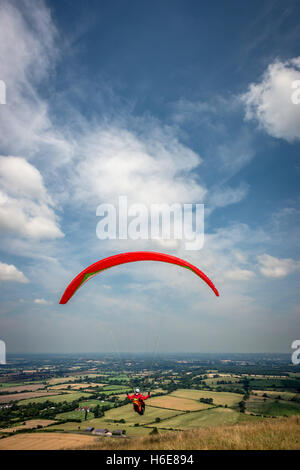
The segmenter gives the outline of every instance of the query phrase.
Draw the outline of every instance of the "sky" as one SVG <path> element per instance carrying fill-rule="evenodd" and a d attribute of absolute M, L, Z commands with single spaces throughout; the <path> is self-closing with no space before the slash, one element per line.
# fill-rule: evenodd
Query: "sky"
<path fill-rule="evenodd" d="M 213 1 L 79 0 L 0 0 L 0 146 L 0 339 L 5 342 L 8 353 L 129 352 L 292 352 L 291 345 L 300 335 L 299 272 L 300 209 L 299 205 L 300 95 L 299 3 L 295 1 Z M 204 204 L 204 246 L 197 250 L 187 250 L 182 240 L 100 240 L 95 232 L 100 218 L 96 213 L 99 204 L 111 204 L 117 207 L 120 196 L 126 196 L 130 204 Z M 193 273 L 167 264 L 151 262 L 128 264 L 106 271 L 87 283 L 66 305 L 59 305 L 60 298 L 68 283 L 84 268 L 105 257 L 125 251 L 159 251 L 181 257 L 200 268 L 213 280 L 220 293 L 219 299 Z"/>

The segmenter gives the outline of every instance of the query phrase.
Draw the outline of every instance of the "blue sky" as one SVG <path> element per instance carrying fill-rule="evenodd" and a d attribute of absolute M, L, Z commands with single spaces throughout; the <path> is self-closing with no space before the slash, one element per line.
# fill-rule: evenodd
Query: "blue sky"
<path fill-rule="evenodd" d="M 88 1 L 0 1 L 0 79 L 6 84 L 6 104 L 0 104 L 0 293 L 0 338 L 6 342 L 8 352 L 90 352 L 119 350 L 151 352 L 160 330 L 159 351 L 199 352 L 291 352 L 291 344 L 300 334 L 299 278 L 300 264 L 299 244 L 300 226 L 299 193 L 300 105 L 292 101 L 293 83 L 300 79 L 299 24 L 299 4 L 295 1 L 210 1 Z M 119 195 L 126 195 L 130 203 L 205 203 L 205 244 L 200 251 L 187 251 L 184 244 L 137 240 L 99 240 L 96 235 L 96 207 L 102 203 L 117 204 Z M 101 258 L 121 252 L 136 250 L 161 251 L 179 256 L 195 264 L 212 278 L 220 292 L 219 300 L 191 274 L 163 264 L 139 263 L 114 269 L 90 281 L 65 307 L 57 304 L 67 283 L 81 270 Z"/>

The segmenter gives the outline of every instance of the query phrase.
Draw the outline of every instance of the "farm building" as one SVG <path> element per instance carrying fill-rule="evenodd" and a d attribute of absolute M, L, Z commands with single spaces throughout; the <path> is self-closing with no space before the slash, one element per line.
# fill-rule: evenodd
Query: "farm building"
<path fill-rule="evenodd" d="M 96 429 L 95 432 L 95 434 L 100 435 L 107 435 L 108 433 L 111 434 L 108 429 Z"/>
<path fill-rule="evenodd" d="M 81 411 L 90 412 L 90 411 L 89 407 L 85 406 L 77 408 L 76 407 L 75 411 Z"/>

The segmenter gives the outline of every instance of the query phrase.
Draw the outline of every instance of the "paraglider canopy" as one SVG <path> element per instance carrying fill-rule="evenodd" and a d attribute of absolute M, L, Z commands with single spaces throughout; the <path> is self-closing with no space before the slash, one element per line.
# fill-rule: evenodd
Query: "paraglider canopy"
<path fill-rule="evenodd" d="M 76 276 L 67 287 L 60 300 L 60 304 L 66 304 L 76 291 L 80 287 L 92 277 L 104 270 L 115 266 L 127 263 L 141 261 L 159 261 L 177 265 L 190 270 L 206 282 L 209 287 L 213 290 L 216 296 L 220 296 L 218 291 L 210 279 L 201 271 L 195 266 L 184 260 L 174 256 L 166 254 L 154 252 L 141 251 L 139 252 L 131 252 L 118 254 L 101 260 L 89 266 Z"/>

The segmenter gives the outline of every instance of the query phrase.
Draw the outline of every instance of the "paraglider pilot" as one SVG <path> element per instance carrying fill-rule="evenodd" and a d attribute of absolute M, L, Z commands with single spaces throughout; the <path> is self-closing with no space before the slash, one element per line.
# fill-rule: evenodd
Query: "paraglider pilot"
<path fill-rule="evenodd" d="M 141 391 L 137 388 L 134 394 L 133 395 L 129 395 L 127 392 L 127 396 L 129 400 L 133 401 L 133 410 L 141 415 L 143 415 L 145 410 L 145 405 L 144 400 L 148 399 L 150 395 L 150 393 L 149 391 L 147 396 L 143 396 L 140 392 Z"/>

